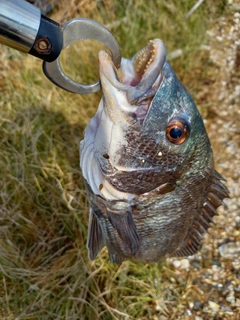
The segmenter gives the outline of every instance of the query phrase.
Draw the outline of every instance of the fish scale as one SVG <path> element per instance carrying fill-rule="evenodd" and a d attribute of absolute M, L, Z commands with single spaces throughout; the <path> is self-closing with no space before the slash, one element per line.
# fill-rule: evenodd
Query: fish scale
<path fill-rule="evenodd" d="M 167 172 L 163 173 L 159 170 L 152 169 L 147 171 L 133 171 L 130 176 L 127 172 L 119 172 L 117 171 L 115 175 L 109 177 L 109 180 L 113 186 L 119 190 L 124 192 L 128 192 L 137 194 L 141 194 L 152 190 L 161 185 L 165 182 L 167 177 L 167 184 L 173 184 L 176 180 L 179 175 L 177 175 L 171 172 Z"/>
<path fill-rule="evenodd" d="M 154 140 L 147 136 L 137 135 L 133 133 L 126 134 L 128 143 L 125 149 L 126 153 L 130 155 L 131 156 L 135 156 L 141 160 L 146 160 L 152 163 L 150 164 L 153 165 L 159 165 L 159 164 L 168 166 L 168 165 L 180 163 L 182 162 L 182 158 L 181 154 L 176 155 L 171 153 L 169 153 L 167 148 L 156 149 L 156 143 Z M 159 154 L 160 151 L 160 156 Z"/>

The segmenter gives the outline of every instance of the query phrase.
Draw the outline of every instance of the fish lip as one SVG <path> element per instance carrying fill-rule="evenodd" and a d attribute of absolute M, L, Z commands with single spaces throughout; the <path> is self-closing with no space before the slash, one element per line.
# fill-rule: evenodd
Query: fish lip
<path fill-rule="evenodd" d="M 148 45 L 138 52 L 131 60 L 123 58 L 119 70 L 115 67 L 110 56 L 104 51 L 99 51 L 99 61 L 100 77 L 105 76 L 112 86 L 118 90 L 126 93 L 128 103 L 132 106 L 136 106 L 140 105 L 142 101 L 148 99 L 148 100 L 154 96 L 161 83 L 161 72 L 166 60 L 166 49 L 161 39 L 154 39 L 149 42 Z"/>

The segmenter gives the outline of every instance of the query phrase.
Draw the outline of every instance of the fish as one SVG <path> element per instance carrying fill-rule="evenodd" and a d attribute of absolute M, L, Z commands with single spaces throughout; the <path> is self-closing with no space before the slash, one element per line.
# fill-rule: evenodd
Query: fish
<path fill-rule="evenodd" d="M 109 54 L 104 51 L 99 51 L 99 72 L 103 95 L 95 115 L 89 122 L 85 130 L 84 138 L 80 143 L 80 164 L 90 207 L 87 244 L 89 259 L 94 260 L 103 247 L 107 246 L 110 262 L 120 264 L 125 260 L 144 263 L 156 262 L 167 257 L 180 257 L 194 255 L 201 247 L 203 234 L 207 232 L 219 207 L 229 195 L 222 176 L 214 168 L 214 161 L 212 148 L 201 116 L 190 94 L 177 77 L 166 59 L 166 49 L 161 39 L 153 39 L 130 59 L 122 58 L 120 68 L 115 67 Z"/>

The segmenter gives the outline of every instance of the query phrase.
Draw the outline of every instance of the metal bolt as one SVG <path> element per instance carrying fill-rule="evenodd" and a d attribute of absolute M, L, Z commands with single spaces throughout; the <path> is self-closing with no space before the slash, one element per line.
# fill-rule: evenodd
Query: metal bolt
<path fill-rule="evenodd" d="M 45 50 L 48 46 L 47 42 L 45 40 L 41 40 L 40 42 L 39 40 L 38 46 L 40 50 Z"/>
<path fill-rule="evenodd" d="M 52 47 L 52 46 L 48 38 L 40 38 L 36 40 L 34 46 L 35 50 L 40 54 L 46 54 L 50 52 Z"/>

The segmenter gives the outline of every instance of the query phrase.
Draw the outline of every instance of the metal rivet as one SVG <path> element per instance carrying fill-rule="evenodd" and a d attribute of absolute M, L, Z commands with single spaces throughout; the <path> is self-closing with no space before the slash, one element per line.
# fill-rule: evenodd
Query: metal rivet
<path fill-rule="evenodd" d="M 35 41 L 34 47 L 37 52 L 41 54 L 48 53 L 51 51 L 52 46 L 48 38 L 40 38 Z"/>

